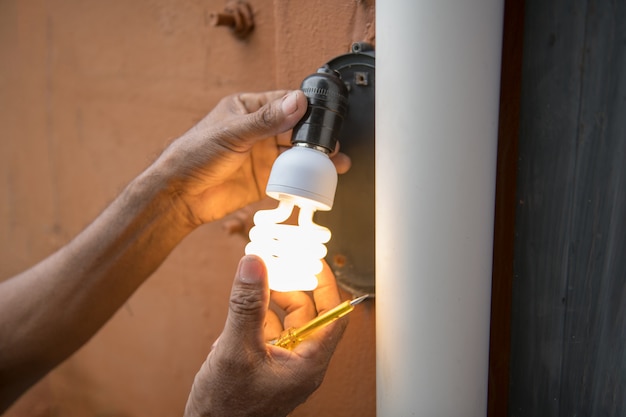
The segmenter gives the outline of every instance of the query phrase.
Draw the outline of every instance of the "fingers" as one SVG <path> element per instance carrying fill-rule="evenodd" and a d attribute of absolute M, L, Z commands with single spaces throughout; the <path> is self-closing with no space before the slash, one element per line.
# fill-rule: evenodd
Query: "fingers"
<path fill-rule="evenodd" d="M 297 291 L 290 292 L 272 292 L 272 299 L 275 304 L 285 312 L 284 325 L 285 329 L 292 327 L 299 327 L 316 317 L 316 308 L 310 296 L 303 292 Z"/>
<path fill-rule="evenodd" d="M 347 326 L 348 319 L 343 317 L 325 327 L 320 329 L 314 333 L 306 340 L 296 347 L 297 352 L 305 357 L 316 354 L 317 349 L 316 345 L 323 346 L 329 358 L 335 349 L 340 340 Z M 326 262 L 324 262 L 324 266 L 322 271 L 318 276 L 319 285 L 313 292 L 315 302 L 319 315 L 335 307 L 341 303 L 341 300 L 334 275 Z"/>
<path fill-rule="evenodd" d="M 306 111 L 307 107 L 307 101 L 303 92 L 296 90 L 275 99 L 260 107 L 259 106 L 267 98 L 276 95 L 272 93 L 266 93 L 265 96 L 257 94 L 242 94 L 237 98 L 248 110 L 258 108 L 254 111 L 236 118 L 228 129 L 231 135 L 246 140 L 254 140 L 277 135 L 290 129 L 302 118 Z"/>
<path fill-rule="evenodd" d="M 233 349 L 242 348 L 240 349 L 264 350 L 264 326 L 266 313 L 269 302 L 269 291 L 265 266 L 258 256 L 249 255 L 242 258 L 237 271 L 231 292 L 228 316 L 224 330 L 220 337 L 220 345 L 228 346 Z"/>
<path fill-rule="evenodd" d="M 291 91 L 288 90 L 277 90 L 273 91 L 270 91 L 258 93 L 245 93 L 239 94 L 238 98 L 245 107 L 245 113 L 250 113 L 255 112 L 265 105 L 286 95 Z"/>
<path fill-rule="evenodd" d="M 351 165 L 351 160 L 349 156 L 343 153 L 338 153 L 331 158 L 331 159 L 334 164 L 338 174 L 345 174 L 350 169 Z"/>
<path fill-rule="evenodd" d="M 335 278 L 333 272 L 325 261 L 323 261 L 323 270 L 317 275 L 318 279 L 318 287 L 313 291 L 313 295 L 317 309 L 319 314 L 323 313 L 335 307 L 340 304 L 341 300 Z"/>
<path fill-rule="evenodd" d="M 283 325 L 281 320 L 279 316 L 275 312 L 270 309 L 267 313 L 266 318 L 264 330 L 264 340 L 267 341 L 272 340 L 278 338 L 283 330 Z"/>
<path fill-rule="evenodd" d="M 313 292 L 313 299 L 305 293 L 297 291 L 289 292 L 272 292 L 272 299 L 276 305 L 286 313 L 285 320 L 285 328 L 292 327 L 299 327 L 315 317 L 335 307 L 342 302 L 341 300 L 334 275 L 327 263 L 323 260 L 323 269 L 321 273 L 317 275 L 318 279 L 318 286 Z"/>
<path fill-rule="evenodd" d="M 284 324 L 285 329 L 292 327 L 299 328 L 318 315 L 334 308 L 341 303 L 341 299 L 334 276 L 328 265 L 325 261 L 323 269 L 318 276 L 318 286 L 313 292 L 313 299 L 307 294 L 303 292 L 287 292 L 283 293 L 273 292 L 272 299 L 276 305 L 285 311 Z M 316 331 L 295 348 L 298 354 L 304 357 L 314 357 L 321 353 L 329 358 L 341 338 L 347 324 L 346 319 L 342 319 Z"/>
<path fill-rule="evenodd" d="M 331 160 L 334 164 L 338 174 L 344 174 L 350 169 L 351 165 L 351 160 L 349 156 L 345 154 L 340 152 L 340 142 L 337 142 L 334 152 L 329 155 Z"/>
<path fill-rule="evenodd" d="M 255 139 L 270 136 L 276 136 L 276 142 L 279 152 L 291 148 L 291 128 L 303 117 L 308 105 L 306 98 L 300 90 L 290 91 L 282 90 L 260 93 L 243 93 L 237 96 L 241 112 L 245 117 L 243 121 L 237 120 L 238 126 L 228 130 L 234 135 L 245 139 Z M 339 174 L 345 173 L 349 170 L 351 163 L 349 156 L 339 152 L 339 142 L 336 149 L 330 156 Z"/>

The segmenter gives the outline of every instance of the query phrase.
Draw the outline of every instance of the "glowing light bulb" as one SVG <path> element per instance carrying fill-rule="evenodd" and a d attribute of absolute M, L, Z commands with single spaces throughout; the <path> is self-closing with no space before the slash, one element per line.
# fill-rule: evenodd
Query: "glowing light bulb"
<path fill-rule="evenodd" d="M 282 200 L 276 209 L 258 211 L 254 217 L 254 226 L 250 232 L 250 241 L 245 249 L 246 254 L 256 254 L 264 260 L 267 268 L 270 288 L 276 291 L 314 290 L 318 284 L 316 275 L 321 272 L 323 267 L 321 259 L 326 256 L 327 250 L 325 245 L 331 238 L 330 230 L 313 222 L 314 208 L 304 200 L 298 200 L 300 210 L 297 225 L 287 224 L 282 224 L 291 214 L 295 206 L 294 202 Z"/>
<path fill-rule="evenodd" d="M 249 234 L 250 242 L 245 249 L 246 254 L 255 254 L 263 259 L 267 268 L 270 289 L 277 291 L 306 291 L 315 289 L 318 283 L 316 275 L 322 271 L 322 259 L 326 256 L 327 250 L 325 245 L 331 238 L 330 230 L 313 222 L 313 214 L 318 210 L 331 210 L 337 183 L 337 171 L 325 152 L 300 145 L 296 145 L 280 155 L 273 165 L 266 190 L 269 196 L 280 202 L 275 209 L 258 211 L 254 217 L 254 225 Z M 289 219 L 296 205 L 299 209 L 297 224 L 283 223 Z"/>
<path fill-rule="evenodd" d="M 258 211 L 254 217 L 255 226 L 250 231 L 250 242 L 245 249 L 246 254 L 254 254 L 260 256 L 266 264 L 270 289 L 277 291 L 304 291 L 316 289 L 318 283 L 316 276 L 323 268 L 322 260 L 327 252 L 325 245 L 331 238 L 330 230 L 315 223 L 312 218 L 316 210 L 330 210 L 333 204 L 337 182 L 337 172 L 328 155 L 335 149 L 338 133 L 347 110 L 347 88 L 340 78 L 340 74 L 325 67 L 303 81 L 301 88 L 307 98 L 308 104 L 307 112 L 303 118 L 293 129 L 292 148 L 282 153 L 274 162 L 265 193 L 280 202 L 276 209 Z M 295 206 L 299 206 L 298 225 L 283 224 L 290 216 Z"/>

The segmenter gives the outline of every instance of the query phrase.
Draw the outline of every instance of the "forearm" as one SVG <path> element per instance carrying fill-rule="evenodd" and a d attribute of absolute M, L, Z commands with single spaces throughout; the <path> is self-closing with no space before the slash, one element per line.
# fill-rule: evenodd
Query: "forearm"
<path fill-rule="evenodd" d="M 70 243 L 32 268 L 0 285 L 0 399 L 0 411 L 32 384 L 75 351 L 97 331 L 162 262 L 181 239 L 193 229 L 192 225 L 183 221 L 188 217 L 181 214 L 172 193 L 159 177 L 158 169 L 152 168 L 135 179 L 105 211 Z"/>
<path fill-rule="evenodd" d="M 303 116 L 307 107 L 306 97 L 299 91 L 288 93 L 277 91 L 265 93 L 232 95 L 222 100 L 213 111 L 166 149 L 155 164 L 131 183 L 117 199 L 87 228 L 69 244 L 33 268 L 14 278 L 0 284 L 0 412 L 27 388 L 77 349 L 95 333 L 162 262 L 178 242 L 196 226 L 219 218 L 260 198 L 273 161 L 281 148 L 278 135 L 292 128 Z"/>

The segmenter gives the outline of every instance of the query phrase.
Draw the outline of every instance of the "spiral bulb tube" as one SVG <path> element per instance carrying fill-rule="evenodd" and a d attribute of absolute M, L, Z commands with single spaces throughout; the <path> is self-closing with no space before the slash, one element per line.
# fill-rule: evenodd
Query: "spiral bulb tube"
<path fill-rule="evenodd" d="M 250 240 L 245 249 L 245 253 L 259 256 L 265 263 L 267 270 L 270 289 L 283 292 L 290 291 L 307 291 L 315 289 L 318 284 L 316 276 L 322 271 L 323 265 L 321 260 L 326 256 L 327 250 L 325 245 L 331 238 L 330 230 L 313 222 L 315 208 L 303 201 L 297 204 L 292 199 L 280 201 L 278 207 L 274 209 L 258 211 L 254 217 L 254 225 L 249 234 Z M 297 225 L 287 224 L 281 224 L 289 218 L 296 205 L 300 208 Z"/>

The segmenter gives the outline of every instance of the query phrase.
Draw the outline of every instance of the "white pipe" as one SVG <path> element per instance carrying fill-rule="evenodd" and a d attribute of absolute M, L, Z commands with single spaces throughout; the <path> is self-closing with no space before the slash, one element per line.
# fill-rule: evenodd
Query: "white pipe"
<path fill-rule="evenodd" d="M 503 10 L 503 0 L 381 0 L 376 3 L 377 29 L 376 52 L 376 188 L 377 412 L 379 417 L 436 416 L 455 417 L 486 416 L 487 405 L 488 350 L 498 112 Z"/>

